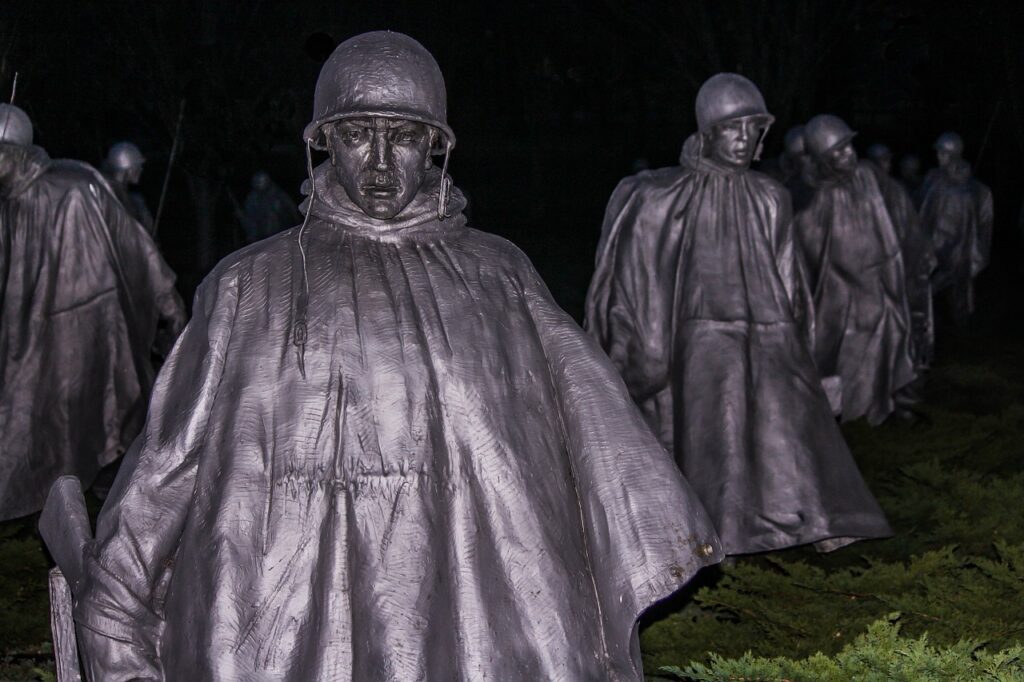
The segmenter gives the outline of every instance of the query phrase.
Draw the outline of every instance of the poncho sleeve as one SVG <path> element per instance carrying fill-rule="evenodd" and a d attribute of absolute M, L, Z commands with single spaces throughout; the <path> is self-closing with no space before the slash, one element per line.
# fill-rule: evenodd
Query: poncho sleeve
<path fill-rule="evenodd" d="M 160 602 L 173 568 L 173 561 L 195 491 L 200 450 L 207 430 L 207 421 L 219 387 L 237 301 L 237 285 L 227 277 L 219 280 L 212 275 L 196 295 L 195 314 L 163 368 L 154 391 L 145 429 L 129 451 L 98 520 L 96 539 L 86 551 L 84 576 L 75 592 L 75 615 L 83 657 L 90 679 L 108 680 L 163 679 L 156 653 L 163 626 Z"/>
<path fill-rule="evenodd" d="M 596 343 L 555 303 L 528 261 L 520 267 L 520 277 L 546 356 L 557 401 L 580 506 L 594 580 L 600 600 L 607 647 L 630 647 L 638 617 L 648 606 L 684 585 L 700 568 L 722 560 L 721 543 L 702 505 L 672 460 L 645 423 L 618 374 Z"/>
<path fill-rule="evenodd" d="M 670 376 L 671 320 L 670 301 L 664 300 L 657 270 L 658 254 L 649 251 L 658 247 L 657 240 L 644 237 L 645 229 L 657 233 L 658 226 L 645 224 L 647 213 L 643 209 L 642 185 L 638 177 L 629 177 L 620 182 L 609 201 L 604 218 L 595 271 L 586 300 L 586 328 L 598 341 L 622 376 L 634 399 L 641 403 L 666 387 Z"/>

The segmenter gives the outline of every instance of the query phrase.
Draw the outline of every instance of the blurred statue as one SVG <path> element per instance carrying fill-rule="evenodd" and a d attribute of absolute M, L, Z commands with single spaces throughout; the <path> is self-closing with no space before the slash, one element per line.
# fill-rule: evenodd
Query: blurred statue
<path fill-rule="evenodd" d="M 872 425 L 882 422 L 896 407 L 894 395 L 914 380 L 915 372 L 910 350 L 911 324 L 900 242 L 874 173 L 865 163 L 859 163 L 851 142 L 855 134 L 841 118 L 827 114 L 814 117 L 805 127 L 805 138 L 815 164 L 809 179 L 816 189 L 811 205 L 798 214 L 796 236 L 809 270 L 815 309 L 814 357 L 823 375 L 839 374 L 842 381 L 842 416 L 845 421 L 865 416 Z"/>
<path fill-rule="evenodd" d="M 271 180 L 270 176 L 265 171 L 258 171 L 251 178 L 251 189 L 244 202 L 244 211 L 240 217 L 247 241 L 251 243 L 264 239 L 298 223 L 301 218 L 294 203 L 287 193 Z"/>
<path fill-rule="evenodd" d="M 131 216 L 141 224 L 152 237 L 154 231 L 154 221 L 142 194 L 132 188 L 139 185 L 145 160 L 137 146 L 130 142 L 124 141 L 111 145 L 104 163 L 104 173 L 119 200 Z"/>
<path fill-rule="evenodd" d="M 89 486 L 99 469 L 117 459 L 141 428 L 153 378 L 150 353 L 161 318 L 176 333 L 184 324 L 184 306 L 174 287 L 174 275 L 161 258 L 149 236 L 128 216 L 101 175 L 85 163 L 50 159 L 43 149 L 33 144 L 32 123 L 21 109 L 0 104 L 0 439 L 0 521 L 40 511 L 51 484 L 62 474 L 74 474 Z"/>
<path fill-rule="evenodd" d="M 931 240 L 923 228 L 911 196 L 902 184 L 890 175 L 887 169 L 891 167 L 891 154 L 884 145 L 876 144 L 867 149 L 870 160 L 867 165 L 873 171 L 898 239 L 904 267 L 905 286 L 911 318 L 912 337 L 911 350 L 916 367 L 920 370 L 931 364 L 934 353 L 934 325 L 930 276 L 936 265 L 935 255 Z"/>
<path fill-rule="evenodd" d="M 813 193 L 805 178 L 810 161 L 806 148 L 804 137 L 804 128 L 801 124 L 788 129 L 784 137 L 784 148 L 782 154 L 773 162 L 765 162 L 762 166 L 763 172 L 781 183 L 789 190 L 794 210 L 798 211 L 808 203 Z"/>
<path fill-rule="evenodd" d="M 962 158 L 963 144 L 959 134 L 948 132 L 941 134 L 935 145 L 938 167 L 929 172 L 924 184 L 921 217 L 925 230 L 934 245 L 938 265 L 932 277 L 932 284 L 936 293 L 946 291 L 953 322 L 963 325 L 974 311 L 974 280 L 989 263 L 994 216 L 992 194 L 988 187 L 974 178 L 969 163 Z"/>
<path fill-rule="evenodd" d="M 919 157 L 915 154 L 908 154 L 903 156 L 900 162 L 899 177 L 901 182 L 911 197 L 915 200 L 915 204 L 919 204 L 919 193 L 923 182 L 923 178 L 921 174 L 921 163 Z"/>
<path fill-rule="evenodd" d="M 866 154 L 868 160 L 873 163 L 876 168 L 879 169 L 887 176 L 891 175 L 892 171 L 892 160 L 893 156 L 892 152 L 888 146 L 882 143 L 874 143 L 868 147 Z"/>
<path fill-rule="evenodd" d="M 221 262 L 197 292 L 194 316 L 164 368 L 144 432 L 130 452 L 99 519 L 95 543 L 87 545 L 84 578 L 71 577 L 83 659 L 93 679 L 484 680 L 642 680 L 635 620 L 647 606 L 684 584 L 701 566 L 720 559 L 719 541 L 695 495 L 643 422 L 606 355 L 554 302 L 524 254 L 503 239 L 468 228 L 445 166 L 456 137 L 446 122 L 445 86 L 435 60 L 421 45 L 403 34 L 376 31 L 342 42 L 324 65 L 316 89 L 313 120 L 303 132 L 307 146 L 327 150 L 329 159 L 309 172 L 304 224 L 253 245 Z M 442 169 L 432 163 L 431 154 L 444 155 Z"/>
<path fill-rule="evenodd" d="M 864 483 L 836 423 L 809 350 L 812 321 L 809 295 L 794 248 L 789 195 L 781 185 L 749 167 L 772 120 L 759 89 L 747 79 L 735 74 L 716 74 L 701 87 L 695 103 L 699 130 L 684 143 L 680 167 L 642 173 L 622 180 L 609 202 L 587 305 L 587 325 L 621 372 L 632 395 L 710 512 L 727 554 L 743 554 L 814 542 L 827 551 L 859 538 L 882 537 L 891 533 L 883 515 Z"/>

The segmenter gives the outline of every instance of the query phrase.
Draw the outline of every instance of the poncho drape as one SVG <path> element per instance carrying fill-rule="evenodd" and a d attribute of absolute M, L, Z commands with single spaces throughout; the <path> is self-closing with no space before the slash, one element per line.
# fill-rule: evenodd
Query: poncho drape
<path fill-rule="evenodd" d="M 638 613 L 720 557 L 720 545 L 698 500 L 643 422 L 607 358 L 552 300 L 525 256 L 506 241 L 465 227 L 463 217 L 436 219 L 436 182 L 392 221 L 373 220 L 356 209 L 321 166 L 301 260 L 297 227 L 236 253 L 217 266 L 197 294 L 194 316 L 159 376 L 146 429 L 132 449 L 104 509 L 76 610 L 89 666 L 104 679 L 301 680 L 641 680 L 635 625 Z M 296 335 L 294 325 L 304 266 L 308 275 L 307 336 Z"/>
<path fill-rule="evenodd" d="M 681 167 L 642 173 L 622 181 L 608 203 L 594 278 L 587 298 L 587 326 L 611 357 L 633 395 L 710 513 L 728 554 L 763 551 L 835 538 L 876 537 L 890 534 L 885 518 L 865 485 L 834 420 L 808 348 L 811 325 L 808 295 L 794 251 L 788 192 L 777 183 L 754 171 L 728 171 L 698 156 L 695 137 L 685 144 Z"/>
<path fill-rule="evenodd" d="M 160 316 L 184 325 L 184 307 L 174 288 L 174 276 L 141 226 L 129 217 L 97 171 L 74 161 L 51 161 L 42 148 L 25 149 L 18 184 L 0 202 L 0 436 L 0 520 L 40 511 L 52 483 L 62 474 L 75 474 L 88 487 L 98 469 L 117 458 L 141 429 L 152 379 L 150 353 Z"/>
<path fill-rule="evenodd" d="M 916 377 L 910 350 L 911 329 L 904 271 L 899 240 L 878 184 L 866 162 L 859 163 L 855 171 L 845 175 L 819 174 L 813 178 L 817 188 L 810 206 L 796 215 L 796 234 L 814 293 L 815 325 L 814 355 L 821 374 L 838 374 L 842 380 L 842 417 L 845 421 L 865 416 L 871 424 L 880 424 L 895 408 L 894 394 Z"/>

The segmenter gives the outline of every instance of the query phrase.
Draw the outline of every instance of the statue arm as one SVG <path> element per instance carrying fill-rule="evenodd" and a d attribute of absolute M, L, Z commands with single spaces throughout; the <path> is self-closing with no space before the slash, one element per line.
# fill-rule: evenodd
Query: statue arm
<path fill-rule="evenodd" d="M 85 552 L 84 574 L 75 595 L 75 615 L 83 659 L 94 680 L 161 679 L 158 651 L 163 628 L 162 599 L 192 504 L 198 477 L 199 455 L 204 443 L 207 423 L 223 373 L 223 359 L 235 310 L 235 288 L 232 284 L 216 296 L 204 288 L 197 295 L 194 317 L 162 370 L 152 397 L 146 427 L 128 453 L 98 521 L 95 541 Z"/>

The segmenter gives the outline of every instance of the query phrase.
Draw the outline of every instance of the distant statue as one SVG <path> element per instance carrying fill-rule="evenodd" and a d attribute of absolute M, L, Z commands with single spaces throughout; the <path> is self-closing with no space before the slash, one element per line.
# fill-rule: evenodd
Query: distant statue
<path fill-rule="evenodd" d="M 782 154 L 776 159 L 768 161 L 762 164 L 762 171 L 784 185 L 790 192 L 794 211 L 800 211 L 810 200 L 813 192 L 805 179 L 811 161 L 806 149 L 803 125 L 797 125 L 789 129 L 784 136 L 784 146 Z"/>
<path fill-rule="evenodd" d="M 32 122 L 20 108 L 0 103 L 0 440 L 0 521 L 40 511 L 52 483 L 63 474 L 73 474 L 89 487 L 100 468 L 118 459 L 142 427 L 153 378 L 150 354 L 160 321 L 175 335 L 185 324 L 185 308 L 174 287 L 174 277 L 147 233 L 129 216 L 101 175 L 93 168 L 77 161 L 51 160 L 43 149 L 33 144 Z"/>
<path fill-rule="evenodd" d="M 987 267 L 990 257 L 994 216 L 992 194 L 988 187 L 973 177 L 970 164 L 962 158 L 963 142 L 958 134 L 948 132 L 940 135 L 935 145 L 938 168 L 931 170 L 925 180 L 922 196 L 921 219 L 925 230 L 934 244 L 937 266 L 932 278 L 932 284 L 936 293 L 945 292 L 953 322 L 964 325 L 974 311 L 974 279 Z"/>
<path fill-rule="evenodd" d="M 899 179 L 902 184 L 914 201 L 916 205 L 920 204 L 920 198 L 919 194 L 923 183 L 923 177 L 921 174 L 921 165 L 920 158 L 915 154 L 906 154 L 901 158 L 899 170 Z"/>
<path fill-rule="evenodd" d="M 339 44 L 322 69 L 304 142 L 329 155 L 308 177 L 303 224 L 238 251 L 218 265 L 198 290 L 192 320 L 163 368 L 144 431 L 127 457 L 98 521 L 81 576 L 69 575 L 81 649 L 90 679 L 249 680 L 643 680 L 636 627 L 639 613 L 722 556 L 718 538 L 698 499 L 644 423 L 608 358 L 553 300 L 525 255 L 504 239 L 466 227 L 462 198 L 445 169 L 456 137 L 447 123 L 444 80 L 434 59 L 417 41 L 398 33 L 373 31 Z M 61 526 L 42 525 L 47 538 L 61 538 Z"/>
<path fill-rule="evenodd" d="M 265 171 L 258 171 L 251 178 L 251 189 L 244 202 L 244 211 L 240 217 L 248 243 L 252 243 L 271 236 L 300 222 L 301 218 L 295 204 L 287 193 L 271 180 L 270 176 Z"/>
<path fill-rule="evenodd" d="M 896 395 L 916 377 L 911 351 L 912 327 L 900 241 L 874 172 L 865 162 L 859 162 L 851 142 L 856 133 L 839 117 L 825 114 L 812 118 L 805 127 L 806 143 L 815 163 L 809 179 L 816 191 L 810 204 L 797 215 L 797 241 L 809 270 L 811 287 L 814 293 L 815 323 L 814 354 L 821 374 L 841 376 L 843 420 L 866 417 L 871 424 L 879 424 L 896 409 Z"/>
<path fill-rule="evenodd" d="M 701 86 L 696 102 L 697 131 L 684 143 L 679 167 L 640 173 L 621 181 L 608 203 L 595 271 L 587 299 L 587 325 L 620 370 L 632 395 L 710 512 L 727 554 L 746 554 L 813 542 L 825 552 L 861 538 L 885 537 L 891 532 L 843 440 L 809 350 L 814 323 L 810 297 L 794 245 L 789 195 L 780 184 L 749 168 L 773 119 L 758 88 L 737 74 L 718 74 Z"/>
<path fill-rule="evenodd" d="M 930 277 L 936 266 L 935 254 L 931 239 L 922 226 L 912 198 L 904 185 L 890 175 L 892 155 L 887 146 L 875 143 L 868 148 L 869 167 L 873 170 L 898 238 L 903 262 L 908 303 L 911 315 L 912 337 L 911 348 L 916 367 L 920 370 L 931 364 L 934 354 L 934 325 Z"/>
<path fill-rule="evenodd" d="M 105 174 L 118 199 L 132 217 L 142 225 L 152 237 L 154 230 L 154 221 L 142 194 L 133 188 L 139 184 L 143 170 L 145 159 L 136 145 L 130 142 L 125 141 L 116 143 L 109 149 L 103 168 Z"/>

